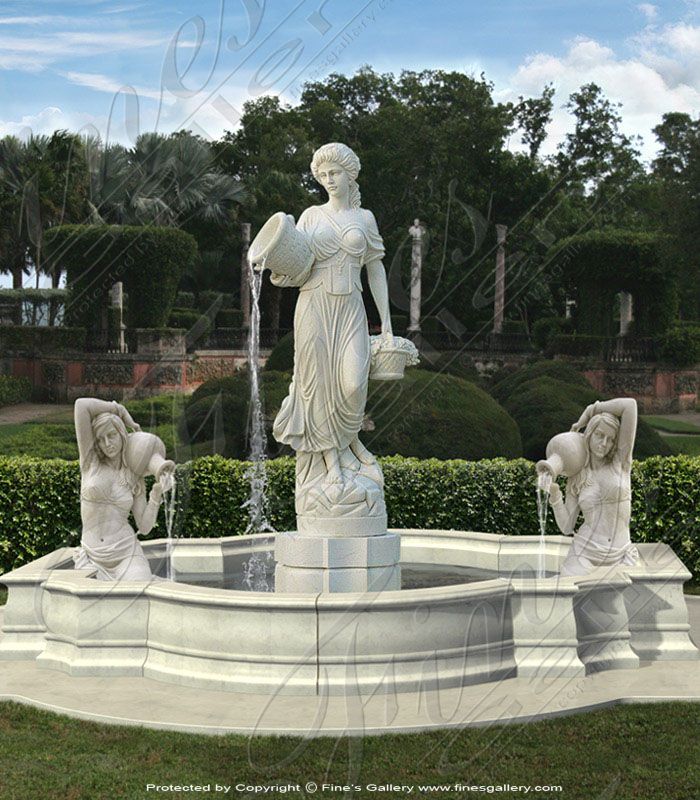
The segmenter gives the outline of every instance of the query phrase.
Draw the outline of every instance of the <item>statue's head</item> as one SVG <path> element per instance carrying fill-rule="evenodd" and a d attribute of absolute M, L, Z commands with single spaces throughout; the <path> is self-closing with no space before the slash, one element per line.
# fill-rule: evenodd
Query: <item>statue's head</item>
<path fill-rule="evenodd" d="M 613 457 L 617 446 L 617 439 L 620 427 L 620 419 L 614 415 L 604 412 L 593 416 L 586 426 L 584 436 L 589 453 L 600 459 L 609 460 Z"/>
<path fill-rule="evenodd" d="M 102 413 L 95 417 L 92 423 L 92 427 L 97 453 L 100 458 L 113 458 L 119 456 L 123 459 L 127 442 L 128 434 L 124 423 L 120 417 L 111 413 Z"/>
<path fill-rule="evenodd" d="M 357 179 L 361 167 L 359 159 L 355 153 L 346 145 L 341 143 L 327 143 L 314 152 L 311 164 L 311 170 L 314 177 L 326 190 L 331 198 L 348 192 L 350 205 L 353 208 L 360 208 L 360 194 Z"/>

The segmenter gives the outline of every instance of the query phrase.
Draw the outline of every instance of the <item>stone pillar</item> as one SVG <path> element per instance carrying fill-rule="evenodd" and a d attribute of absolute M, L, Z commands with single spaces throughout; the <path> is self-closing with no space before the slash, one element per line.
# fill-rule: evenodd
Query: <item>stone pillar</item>
<path fill-rule="evenodd" d="M 241 307 L 243 319 L 243 327 L 247 329 L 250 327 L 250 309 L 251 311 L 250 298 L 248 253 L 251 235 L 251 223 L 240 223 L 241 237 L 241 268 L 240 289 Z"/>
<path fill-rule="evenodd" d="M 633 301 L 631 293 L 622 291 L 620 294 L 620 314 L 619 335 L 623 336 L 627 334 L 631 323 L 633 319 Z"/>
<path fill-rule="evenodd" d="M 110 338 L 110 349 L 116 350 L 116 352 L 123 353 L 127 352 L 127 347 L 125 339 L 125 331 L 126 327 L 123 320 L 123 282 L 117 282 L 112 287 L 110 291 L 110 330 L 108 334 Z"/>
<path fill-rule="evenodd" d="M 496 224 L 497 241 L 498 245 L 496 257 L 495 289 L 494 306 L 494 313 L 493 334 L 501 334 L 503 329 L 504 312 L 505 304 L 505 242 L 507 230 L 507 226 Z"/>
<path fill-rule="evenodd" d="M 419 219 L 415 219 L 413 225 L 409 228 L 409 232 L 412 237 L 411 272 L 410 293 L 410 305 L 408 333 L 420 333 L 421 295 L 422 257 L 422 241 L 424 230 L 420 223 Z"/>

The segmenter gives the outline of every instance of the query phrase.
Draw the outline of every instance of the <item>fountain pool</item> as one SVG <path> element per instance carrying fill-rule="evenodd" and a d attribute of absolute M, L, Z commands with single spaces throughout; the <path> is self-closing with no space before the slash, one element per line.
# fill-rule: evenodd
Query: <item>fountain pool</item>
<path fill-rule="evenodd" d="M 245 590 L 245 565 L 252 553 L 266 556 L 281 533 L 175 541 L 171 561 L 175 581 L 105 583 L 95 580 L 89 570 L 73 570 L 72 549 L 61 549 L 2 577 L 9 590 L 0 646 L 1 659 L 34 659 L 38 666 L 80 676 L 137 675 L 186 686 L 263 694 L 365 694 L 463 686 L 517 676 L 574 677 L 607 670 L 637 668 L 641 661 L 697 659 L 698 651 L 689 638 L 688 615 L 681 586 L 691 575 L 666 544 L 639 545 L 641 560 L 633 567 L 599 568 L 587 576 L 562 578 L 555 574 L 571 543 L 567 536 L 547 536 L 544 558 L 547 578 L 536 578 L 540 557 L 540 537 L 452 531 L 400 530 L 402 581 L 402 590 L 355 593 L 286 594 Z M 144 550 L 155 571 L 166 562 L 166 541 L 144 542 Z"/>

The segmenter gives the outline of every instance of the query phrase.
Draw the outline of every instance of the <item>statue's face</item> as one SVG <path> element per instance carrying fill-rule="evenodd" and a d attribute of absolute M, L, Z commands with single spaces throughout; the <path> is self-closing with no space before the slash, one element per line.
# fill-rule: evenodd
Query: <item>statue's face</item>
<path fill-rule="evenodd" d="M 604 458 L 609 455 L 614 446 L 617 433 L 615 429 L 605 421 L 598 423 L 589 440 L 589 448 L 592 454 L 600 458 Z"/>
<path fill-rule="evenodd" d="M 123 446 L 121 437 L 115 426 L 110 424 L 101 429 L 97 437 L 97 443 L 100 449 L 107 458 L 112 458 L 120 454 Z"/>
<path fill-rule="evenodd" d="M 321 165 L 318 171 L 318 180 L 328 193 L 329 197 L 342 196 L 348 193 L 349 189 L 349 176 L 342 166 L 334 162 L 326 162 Z"/>

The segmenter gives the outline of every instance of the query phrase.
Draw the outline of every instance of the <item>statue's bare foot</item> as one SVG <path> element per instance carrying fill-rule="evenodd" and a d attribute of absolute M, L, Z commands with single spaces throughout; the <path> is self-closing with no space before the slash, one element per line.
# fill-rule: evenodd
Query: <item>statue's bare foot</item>
<path fill-rule="evenodd" d="M 323 452 L 323 456 L 327 473 L 325 481 L 328 484 L 343 484 L 343 476 L 337 450 L 328 450 Z"/>
<path fill-rule="evenodd" d="M 377 463 L 374 455 L 360 442 L 359 438 L 355 438 L 350 444 L 350 449 L 359 461 L 363 464 L 369 466 L 375 465 Z"/>

